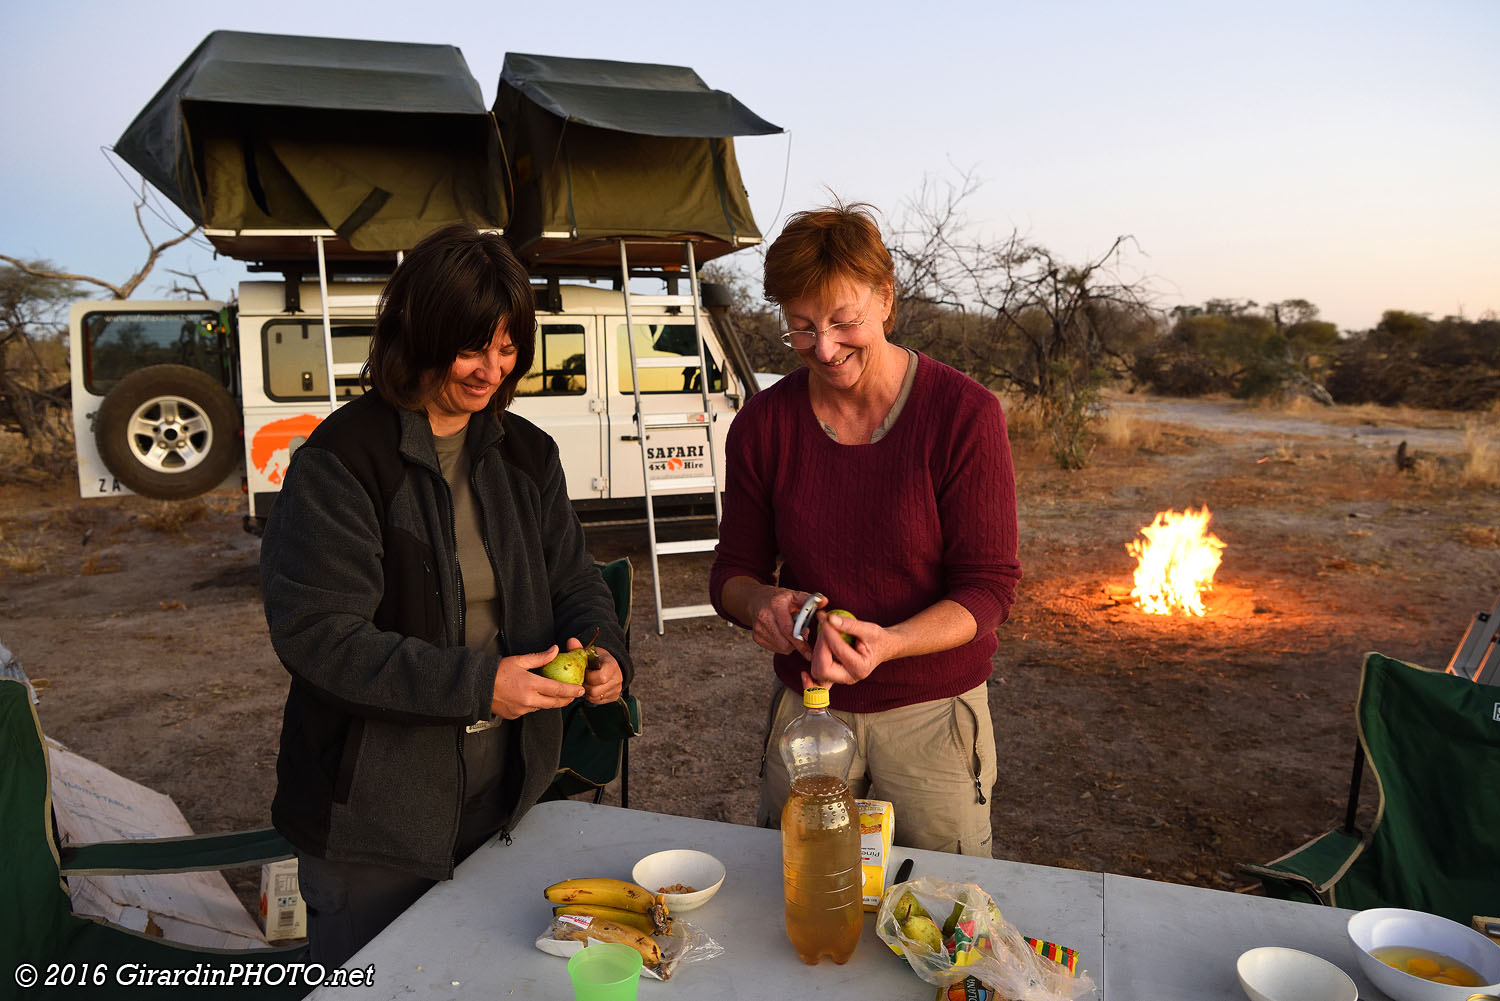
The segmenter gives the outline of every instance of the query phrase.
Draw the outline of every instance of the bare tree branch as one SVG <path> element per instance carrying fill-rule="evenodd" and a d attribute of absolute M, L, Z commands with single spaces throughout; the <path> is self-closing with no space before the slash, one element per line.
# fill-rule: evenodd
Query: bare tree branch
<path fill-rule="evenodd" d="M 0 254 L 0 259 L 29 275 L 59 281 L 88 283 L 108 290 L 115 299 L 128 299 L 154 268 L 159 258 L 164 252 L 190 238 L 198 229 L 195 225 L 161 242 L 153 242 L 142 217 L 142 211 L 146 204 L 146 185 L 142 182 L 141 196 L 134 206 L 135 219 L 148 248 L 146 260 L 141 267 L 124 282 L 118 285 L 94 276 L 37 268 L 27 262 L 5 254 Z"/>
<path fill-rule="evenodd" d="M 1120 264 L 1132 238 L 1118 235 L 1104 251 L 1075 266 L 1017 231 L 996 239 L 979 232 L 965 219 L 964 204 L 980 187 L 972 174 L 961 171 L 952 183 L 925 181 L 916 197 L 908 202 L 892 239 L 901 304 L 891 333 L 947 361 L 983 382 L 1018 392 L 1026 405 L 1039 407 L 1054 438 L 1054 455 L 1067 469 L 1082 465 L 1089 446 L 1088 429 L 1100 385 L 1111 375 L 1128 373 L 1124 347 L 1158 324 L 1145 283 L 1123 278 Z"/>
<path fill-rule="evenodd" d="M 128 299 L 155 268 L 162 254 L 193 236 L 196 226 L 158 242 L 152 239 L 141 212 L 146 205 L 146 190 L 143 182 L 140 199 L 134 206 L 135 220 L 148 248 L 143 265 L 119 285 L 95 276 L 64 271 L 45 261 L 29 261 L 0 253 L 0 280 L 0 425 L 20 431 L 31 454 L 30 468 L 56 473 L 72 459 L 67 384 L 55 385 L 59 372 L 67 369 L 54 358 L 50 366 L 39 350 L 50 334 L 61 333 L 59 309 L 78 294 L 80 284 L 101 288 L 117 299 Z M 207 299 L 198 277 L 174 271 L 181 278 L 190 278 Z"/>
<path fill-rule="evenodd" d="M 208 299 L 212 298 L 209 294 L 196 273 L 164 268 L 169 273 L 192 283 L 191 287 L 174 281 L 168 293 L 174 295 L 180 294 L 186 299 L 196 298 Z"/>
<path fill-rule="evenodd" d="M 153 244 L 142 218 L 142 210 L 145 205 L 146 194 L 143 181 L 141 199 L 134 206 L 135 216 L 140 230 L 148 245 L 148 256 L 140 269 L 120 286 L 120 292 L 116 298 L 127 299 L 145 279 L 154 267 L 161 254 L 172 247 L 190 238 L 197 229 L 195 225 L 162 242 Z"/>
<path fill-rule="evenodd" d="M 17 258 L 0 253 L 0 261 L 4 261 L 21 271 L 31 276 L 59 281 L 89 283 L 105 288 L 117 299 L 127 298 L 119 286 L 93 276 L 36 268 Z"/>

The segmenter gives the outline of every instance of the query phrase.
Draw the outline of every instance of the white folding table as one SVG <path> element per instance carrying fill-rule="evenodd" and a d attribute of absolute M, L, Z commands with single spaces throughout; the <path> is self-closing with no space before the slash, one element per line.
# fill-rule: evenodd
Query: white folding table
<path fill-rule="evenodd" d="M 566 877 L 602 875 L 628 879 L 637 859 L 668 847 L 709 851 L 724 863 L 728 875 L 719 893 L 703 907 L 680 916 L 720 942 L 725 952 L 705 962 L 683 962 L 670 981 L 641 980 L 640 998 L 799 1001 L 804 998 L 931 1000 L 937 989 L 920 980 L 876 935 L 871 914 L 859 947 L 848 964 L 804 965 L 786 942 L 782 914 L 780 835 L 775 831 L 565 800 L 537 805 L 512 834 L 512 844 L 492 840 L 463 863 L 452 880 L 438 884 L 347 963 L 348 968 L 374 967 L 373 987 L 315 990 L 311 998 L 356 997 L 363 1001 L 417 997 L 496 1000 L 572 998 L 564 961 L 535 949 L 534 942 L 552 918 L 543 888 Z M 1241 1001 L 1234 966 L 1238 954 L 1258 945 L 1290 945 L 1328 958 L 1354 976 L 1365 1001 L 1385 998 L 1360 976 L 1342 930 L 1351 912 L 1097 873 L 896 848 L 888 872 L 910 855 L 917 875 L 979 884 L 995 899 L 1006 919 L 1026 935 L 1073 948 L 1097 988 L 1080 1001 Z"/>

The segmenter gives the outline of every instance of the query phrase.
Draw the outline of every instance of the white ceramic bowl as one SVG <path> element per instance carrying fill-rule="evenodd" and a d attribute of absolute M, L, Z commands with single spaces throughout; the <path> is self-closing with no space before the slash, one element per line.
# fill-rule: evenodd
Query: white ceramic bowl
<path fill-rule="evenodd" d="M 1352 979 L 1334 964 L 1312 954 L 1282 947 L 1262 947 L 1247 951 L 1238 958 L 1237 967 L 1239 982 L 1251 1001 L 1358 1001 L 1358 991 Z"/>
<path fill-rule="evenodd" d="M 1419 911 L 1394 908 L 1379 908 L 1362 911 L 1350 918 L 1347 928 L 1362 972 L 1377 987 L 1396 1001 L 1466 1001 L 1473 994 L 1500 994 L 1500 946 L 1474 929 L 1445 918 Z M 1475 970 L 1486 983 L 1480 987 L 1461 987 L 1431 982 L 1391 967 L 1370 955 L 1372 950 L 1396 945 L 1428 949 L 1459 960 Z"/>
<path fill-rule="evenodd" d="M 693 850 L 678 849 L 657 852 L 641 859 L 634 866 L 632 875 L 635 882 L 653 893 L 659 893 L 662 887 L 684 885 L 694 887 L 693 893 L 665 893 L 665 899 L 669 914 L 674 915 L 700 907 L 716 893 L 724 882 L 726 871 L 722 863 L 709 853 Z"/>

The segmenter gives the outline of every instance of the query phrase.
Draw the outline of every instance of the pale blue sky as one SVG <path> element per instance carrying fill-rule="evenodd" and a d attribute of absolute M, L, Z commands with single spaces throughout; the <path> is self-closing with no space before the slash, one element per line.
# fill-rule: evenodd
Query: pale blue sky
<path fill-rule="evenodd" d="M 1343 329 L 1369 328 L 1385 308 L 1474 316 L 1500 309 L 1500 6 L 1498 0 L 1180 2 L 924 3 L 713 2 L 704 4 L 359 2 L 99 2 L 60 0 L 0 12 L 0 135 L 0 250 L 121 281 L 144 257 L 131 212 L 132 192 L 101 154 L 208 31 L 227 29 L 457 44 L 490 103 L 506 51 L 685 64 L 791 134 L 737 140 L 742 171 L 758 223 L 773 237 L 791 141 L 783 214 L 823 202 L 825 189 L 875 203 L 893 220 L 926 179 L 951 180 L 964 168 L 986 182 L 967 207 L 972 222 L 997 236 L 1016 228 L 1072 261 L 1100 253 L 1121 233 L 1136 238 L 1131 268 L 1150 277 L 1163 307 L 1210 298 L 1309 299 Z M 221 296 L 243 275 L 237 265 L 184 249 L 165 263 L 201 273 L 210 291 Z M 137 297 L 159 296 L 171 277 L 160 273 Z"/>

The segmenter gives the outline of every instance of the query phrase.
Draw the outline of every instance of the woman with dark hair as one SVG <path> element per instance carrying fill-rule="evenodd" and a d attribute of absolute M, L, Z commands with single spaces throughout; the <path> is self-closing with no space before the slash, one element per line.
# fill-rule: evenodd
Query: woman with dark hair
<path fill-rule="evenodd" d="M 535 333 L 533 294 L 525 270 L 500 237 L 457 224 L 432 233 L 409 252 L 384 289 L 365 371 L 372 389 L 329 416 L 295 452 L 264 533 L 260 575 L 272 645 L 292 678 L 284 715 L 272 822 L 296 847 L 314 961 L 338 966 L 487 838 L 507 833 L 548 788 L 558 767 L 563 730 L 560 710 L 581 696 L 601 704 L 619 697 L 630 666 L 625 640 L 569 499 L 556 444 L 543 431 L 505 409 L 532 361 Z M 580 687 L 532 673 L 564 649 L 577 649 L 597 632 L 598 663 Z"/>
<path fill-rule="evenodd" d="M 775 827 L 790 787 L 786 770 L 771 742 L 802 708 L 794 694 L 813 684 L 830 687 L 831 707 L 854 730 L 857 746 L 849 782 L 855 794 L 893 802 L 901 845 L 976 855 L 991 855 L 990 795 L 996 776 L 994 735 L 986 692 L 998 626 L 1008 615 L 1018 578 L 1016 497 L 1004 416 L 994 393 L 941 362 L 886 340 L 896 309 L 893 262 L 867 207 L 855 204 L 796 214 L 768 250 L 764 268 L 764 296 L 781 307 L 788 328 L 782 338 L 804 365 L 748 401 L 731 426 L 726 448 L 726 494 L 710 590 L 719 614 L 753 631 L 755 642 L 774 653 L 775 682 L 758 823 Z M 817 636 L 794 633 L 795 615 L 814 594 L 850 616 L 817 611 Z"/>

